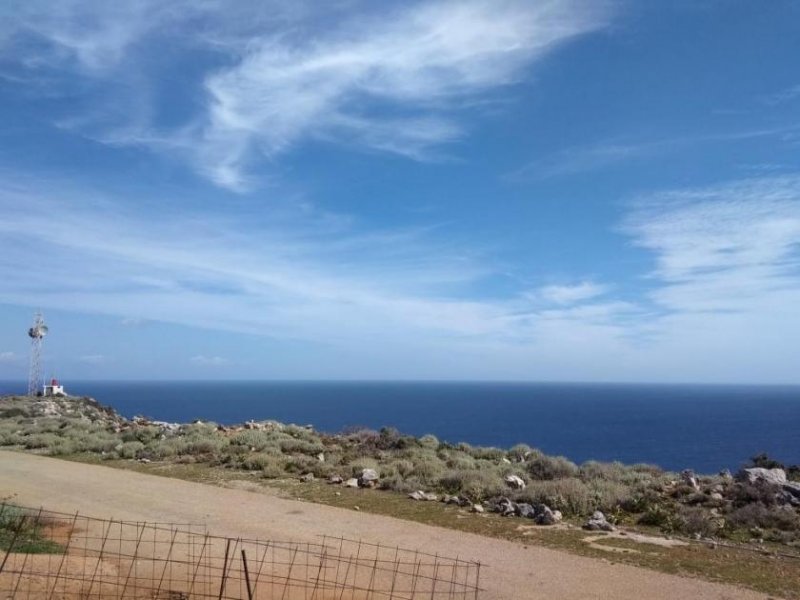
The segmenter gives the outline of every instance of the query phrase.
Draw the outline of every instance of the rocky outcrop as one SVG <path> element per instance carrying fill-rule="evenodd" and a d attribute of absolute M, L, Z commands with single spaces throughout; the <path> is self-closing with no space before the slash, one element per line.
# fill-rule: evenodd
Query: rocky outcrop
<path fill-rule="evenodd" d="M 358 485 L 361 487 L 375 487 L 379 479 L 379 476 L 376 470 L 369 468 L 364 468 L 358 478 Z"/>
<path fill-rule="evenodd" d="M 605 531 L 610 532 L 615 530 L 615 527 L 609 522 L 601 511 L 595 511 L 582 527 L 585 529 L 591 531 Z"/>
<path fill-rule="evenodd" d="M 540 508 L 534 518 L 537 524 L 546 526 L 549 525 L 554 525 L 562 521 L 562 514 L 560 511 L 551 509 L 545 505 L 540 505 L 536 508 Z"/>
<path fill-rule="evenodd" d="M 525 518 L 535 518 L 536 512 L 533 506 L 527 503 L 520 503 L 515 505 L 515 515 Z"/>
<path fill-rule="evenodd" d="M 520 477 L 516 475 L 511 474 L 505 476 L 504 480 L 507 485 L 513 489 L 521 490 L 526 487 L 525 481 Z"/>
<path fill-rule="evenodd" d="M 354 488 L 358 488 L 359 486 L 359 480 L 355 478 L 351 478 L 347 480 L 343 483 L 344 488 L 345 487 Z"/>
<path fill-rule="evenodd" d="M 796 507 L 800 507 L 800 482 L 789 481 L 785 471 L 780 468 L 775 468 L 769 469 L 756 467 L 744 469 L 736 476 L 741 481 L 755 485 L 769 485 L 779 489 L 776 495 L 777 500 L 782 504 L 788 504 Z"/>
<path fill-rule="evenodd" d="M 562 521 L 562 515 L 560 511 L 554 510 L 544 504 L 516 503 L 506 497 L 499 497 L 488 502 L 488 509 L 503 516 L 509 517 L 513 516 L 530 519 L 540 525 L 552 525 Z"/>
<path fill-rule="evenodd" d="M 786 472 L 782 469 L 778 468 L 769 469 L 756 467 L 754 468 L 747 468 L 742 470 L 739 475 L 739 479 L 754 484 L 762 481 L 774 485 L 779 485 L 781 486 L 787 482 Z"/>

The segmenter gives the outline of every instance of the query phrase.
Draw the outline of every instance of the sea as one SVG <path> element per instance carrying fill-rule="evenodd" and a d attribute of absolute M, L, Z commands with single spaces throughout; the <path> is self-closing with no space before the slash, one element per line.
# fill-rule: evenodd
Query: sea
<path fill-rule="evenodd" d="M 562 455 L 579 463 L 590 459 L 655 464 L 670 470 L 693 469 L 702 473 L 713 473 L 725 468 L 736 470 L 752 456 L 763 452 L 787 464 L 800 464 L 800 386 L 754 386 L 463 382 L 377 382 L 175 381 L 65 381 L 69 394 L 91 396 L 126 416 L 143 415 L 162 421 L 185 422 L 197 419 L 225 424 L 267 419 L 312 426 L 321 431 L 334 433 L 361 427 L 376 429 L 388 426 L 413 435 L 433 434 L 442 441 L 507 448 L 523 442 L 549 454 Z M 23 392 L 25 384 L 0 381 L 0 395 Z"/>

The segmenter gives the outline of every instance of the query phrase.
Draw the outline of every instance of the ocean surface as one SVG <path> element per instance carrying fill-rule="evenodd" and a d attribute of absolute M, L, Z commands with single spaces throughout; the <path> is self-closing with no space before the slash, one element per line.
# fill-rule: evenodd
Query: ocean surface
<path fill-rule="evenodd" d="M 578 463 L 590 459 L 653 463 L 669 469 L 693 468 L 706 474 L 725 468 L 736 469 L 752 455 L 763 451 L 785 463 L 800 463 L 800 386 L 728 386 L 501 383 L 317 382 L 83 382 L 65 382 L 69 394 L 90 396 L 130 417 L 137 414 L 168 421 L 210 420 L 225 424 L 267 419 L 313 426 L 321 431 L 338 432 L 356 425 L 376 429 L 387 425 L 417 436 L 431 432 L 441 440 L 506 447 L 523 442 L 551 454 L 563 455 Z M 19 393 L 26 387 L 23 383 L 0 382 L 0 394 Z"/>

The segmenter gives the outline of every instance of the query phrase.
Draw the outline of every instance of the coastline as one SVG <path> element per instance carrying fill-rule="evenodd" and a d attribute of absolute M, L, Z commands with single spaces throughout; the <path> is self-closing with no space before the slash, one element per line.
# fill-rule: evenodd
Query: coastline
<path fill-rule="evenodd" d="M 631 464 L 645 461 L 676 472 L 689 467 L 700 473 L 716 473 L 725 467 L 735 472 L 754 454 L 763 452 L 789 463 L 800 463 L 800 452 L 793 434 L 800 426 L 800 386 L 702 386 L 684 385 L 419 382 L 331 382 L 232 381 L 163 382 L 67 381 L 67 390 L 111 402 L 119 412 L 129 418 L 139 414 L 163 421 L 190 422 L 195 419 L 230 425 L 250 420 L 271 419 L 286 423 L 313 424 L 318 432 L 336 433 L 355 426 L 377 430 L 387 426 L 418 437 L 430 433 L 445 442 L 509 448 L 523 442 L 548 454 L 565 456 L 577 463 L 593 460 Z M 0 388 L 8 390 L 14 386 L 0 384 Z"/>
<path fill-rule="evenodd" d="M 682 570 L 704 578 L 720 578 L 771 592 L 784 590 L 756 565 L 739 574 L 732 566 L 748 557 L 798 553 L 796 521 L 754 531 L 749 523 L 736 524 L 737 514 L 759 519 L 764 496 L 778 492 L 769 485 L 719 475 L 705 476 L 665 472 L 653 466 L 590 462 L 579 465 L 520 445 L 507 450 L 443 443 L 430 436 L 415 438 L 387 428 L 379 432 L 363 430 L 334 435 L 273 421 L 251 422 L 232 427 L 206 423 L 177 424 L 125 418 L 89 399 L 38 399 L 0 398 L 0 442 L 4 447 L 170 477 L 281 494 L 306 501 L 381 514 L 522 542 L 530 542 L 595 557 L 623 553 L 622 561 L 668 571 L 683 563 Z M 583 530 L 596 510 L 602 511 L 610 529 L 597 532 Z M 655 559 L 649 549 L 665 538 L 686 540 L 679 547 L 660 549 Z M 787 558 L 789 580 L 800 584 L 800 560 Z M 416 492 L 432 496 L 437 502 L 408 498 Z M 773 507 L 787 518 L 791 509 L 796 520 L 797 508 Z M 755 493 L 762 495 L 739 507 L 743 497 Z M 545 508 L 560 519 L 540 519 Z M 645 541 L 634 542 L 635 535 L 644 536 Z"/>

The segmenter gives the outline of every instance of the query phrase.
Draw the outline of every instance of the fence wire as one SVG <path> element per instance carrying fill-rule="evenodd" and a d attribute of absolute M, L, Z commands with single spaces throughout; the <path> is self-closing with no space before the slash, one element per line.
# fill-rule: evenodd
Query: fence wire
<path fill-rule="evenodd" d="M 344 538 L 320 537 L 318 543 L 234 538 L 210 535 L 203 527 L 185 524 L 130 522 L 0 504 L 0 598 L 47 600 L 88 599 L 215 600 L 336 600 L 377 599 L 410 600 L 479 599 L 480 563 Z"/>

